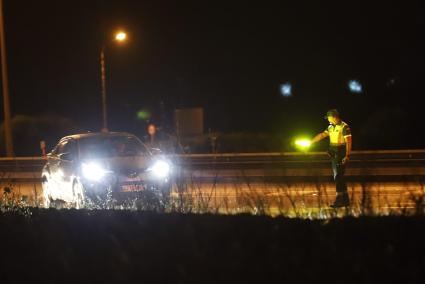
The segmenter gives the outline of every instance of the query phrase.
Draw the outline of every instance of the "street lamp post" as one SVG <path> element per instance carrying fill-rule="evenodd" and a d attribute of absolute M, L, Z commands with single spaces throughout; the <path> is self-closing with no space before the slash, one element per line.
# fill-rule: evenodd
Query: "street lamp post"
<path fill-rule="evenodd" d="M 107 118 L 107 114 L 106 93 L 106 82 L 105 61 L 104 48 L 103 46 L 100 53 L 101 75 L 101 85 L 102 105 L 102 132 L 108 132 Z"/>
<path fill-rule="evenodd" d="M 1 56 L 1 62 L 2 82 L 3 94 L 4 116 L 5 141 L 6 151 L 6 157 L 14 157 L 13 143 L 11 121 L 11 114 L 10 107 L 9 88 L 8 81 L 7 64 L 6 41 L 5 36 L 3 8 L 3 0 L 0 0 L 0 34 Z"/>
<path fill-rule="evenodd" d="M 103 45 L 100 52 L 100 58 L 101 80 L 101 86 L 102 108 L 102 132 L 108 132 L 107 106 L 106 89 L 106 71 L 105 50 L 105 46 Z M 127 35 L 126 33 L 121 31 L 122 32 L 118 32 L 115 36 L 115 40 L 118 42 L 123 42 L 127 39 Z"/>

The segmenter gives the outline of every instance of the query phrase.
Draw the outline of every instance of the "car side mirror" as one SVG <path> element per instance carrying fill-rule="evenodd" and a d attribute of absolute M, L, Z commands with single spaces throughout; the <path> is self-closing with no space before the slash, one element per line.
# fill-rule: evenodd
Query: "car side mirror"
<path fill-rule="evenodd" d="M 59 155 L 59 158 L 62 160 L 68 161 L 72 161 L 73 159 L 73 158 L 72 154 L 68 152 L 69 153 L 63 153 Z"/>
<path fill-rule="evenodd" d="M 154 155 L 160 155 L 162 153 L 161 149 L 157 148 L 150 148 L 151 153 Z"/>

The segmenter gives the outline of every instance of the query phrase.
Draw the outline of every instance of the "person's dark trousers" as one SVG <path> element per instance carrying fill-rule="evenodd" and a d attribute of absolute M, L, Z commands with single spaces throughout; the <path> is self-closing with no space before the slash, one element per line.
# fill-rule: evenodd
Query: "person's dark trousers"
<path fill-rule="evenodd" d="M 346 152 L 345 146 L 341 147 L 334 147 L 336 148 L 331 147 L 328 152 L 331 158 L 332 168 L 334 176 L 334 180 L 336 185 L 336 190 L 337 196 L 335 204 L 339 204 L 344 205 L 349 203 L 346 181 L 345 176 L 345 165 L 343 165 L 342 160 L 344 159 Z"/>

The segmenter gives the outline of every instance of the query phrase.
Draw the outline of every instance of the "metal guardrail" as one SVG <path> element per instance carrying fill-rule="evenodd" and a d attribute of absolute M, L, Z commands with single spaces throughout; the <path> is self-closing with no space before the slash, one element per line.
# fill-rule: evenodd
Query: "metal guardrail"
<path fill-rule="evenodd" d="M 287 152 L 283 153 L 238 153 L 171 155 L 167 156 L 179 169 L 185 169 L 190 172 L 196 171 L 211 172 L 217 171 L 233 173 L 243 171 L 247 174 L 258 175 L 297 176 L 330 175 L 329 159 L 325 152 Z M 393 175 L 402 176 L 425 176 L 425 150 L 386 150 L 384 151 L 353 151 L 347 175 L 356 176 L 375 176 Z M 38 177 L 45 162 L 45 157 L 19 157 L 17 158 L 0 158 L 0 179 L 11 179 L 15 178 L 26 179 Z"/>
<path fill-rule="evenodd" d="M 284 161 L 299 161 L 314 160 L 318 161 L 323 160 L 328 160 L 328 155 L 324 152 L 283 152 L 281 153 L 234 153 L 212 154 L 199 154 L 177 155 L 175 157 L 185 158 L 194 161 L 200 161 L 205 160 L 209 161 L 224 160 L 233 160 L 250 161 L 248 160 L 265 161 L 275 160 Z M 353 151 L 351 155 L 353 160 L 357 161 L 374 160 L 413 160 L 417 159 L 421 160 L 425 160 L 425 150 L 382 150 L 380 151 Z"/>
<path fill-rule="evenodd" d="M 18 157 L 14 158 L 0 158 L 0 173 L 3 172 L 40 172 L 46 161 L 46 159 L 42 157 Z"/>
<path fill-rule="evenodd" d="M 284 152 L 280 153 L 229 153 L 207 154 L 196 154 L 168 155 L 169 158 L 180 163 L 193 165 L 225 163 L 242 164 L 252 164 L 297 163 L 304 163 L 302 162 L 315 163 L 328 162 L 328 158 L 325 152 Z M 351 163 L 392 162 L 425 162 L 425 149 L 423 150 L 394 150 L 372 151 L 353 151 L 351 157 Z M 14 158 L 0 158 L 0 171 L 9 170 L 40 170 L 45 162 L 45 158 L 41 157 L 18 157 Z"/>

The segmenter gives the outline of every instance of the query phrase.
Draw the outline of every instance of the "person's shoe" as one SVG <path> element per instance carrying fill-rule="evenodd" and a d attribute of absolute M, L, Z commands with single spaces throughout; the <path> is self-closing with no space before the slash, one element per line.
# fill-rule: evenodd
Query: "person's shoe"
<path fill-rule="evenodd" d="M 338 208 L 345 207 L 349 206 L 350 202 L 349 201 L 349 197 L 347 193 L 339 193 L 341 194 L 337 194 L 336 199 L 334 203 L 329 206 L 332 208 Z"/>

